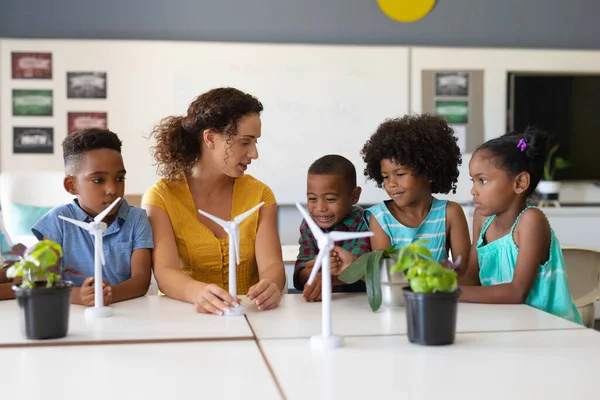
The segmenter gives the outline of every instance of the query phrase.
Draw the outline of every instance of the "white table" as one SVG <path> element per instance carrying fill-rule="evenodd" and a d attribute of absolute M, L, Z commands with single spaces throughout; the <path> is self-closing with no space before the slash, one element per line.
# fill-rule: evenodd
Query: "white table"
<path fill-rule="evenodd" d="M 255 342 L 251 340 L 236 341 L 136 344 L 119 345 L 26 347 L 1 349 L 0 353 L 5 364 L 2 374 L 2 398 L 26 400 L 51 399 L 95 400 L 118 399 L 168 400 L 175 399 L 246 399 L 250 398 L 271 399 L 281 399 L 280 393 Z M 93 386 L 93 377 L 98 377 L 99 385 Z"/>
<path fill-rule="evenodd" d="M 113 342 L 179 341 L 186 340 L 206 340 L 239 338 L 252 339 L 253 335 L 244 317 L 225 317 L 197 313 L 193 305 L 168 298 L 164 296 L 146 296 L 113 304 L 114 316 L 102 319 L 85 318 L 85 306 L 71 305 L 69 331 L 65 338 L 47 341 L 29 341 L 22 336 L 20 329 L 20 312 L 16 300 L 0 301 L 0 347 L 19 345 L 35 345 L 42 346 L 50 344 Z"/>
<path fill-rule="evenodd" d="M 459 303 L 457 323 L 457 332 L 478 332 L 565 329 L 586 329 L 582 326 L 540 311 L 525 305 L 494 305 Z M 345 336 L 391 335 L 407 333 L 405 308 L 387 308 L 383 306 L 375 314 L 369 307 L 366 294 L 357 292 L 356 294 L 333 294 L 332 306 L 333 332 Z M 321 303 L 307 303 L 301 294 L 285 295 L 279 308 L 265 312 L 258 312 L 253 308 L 249 308 L 247 318 L 258 339 L 283 338 L 302 338 L 321 333 Z"/>
<path fill-rule="evenodd" d="M 541 331 L 459 334 L 454 345 L 439 347 L 426 347 L 409 343 L 407 336 L 346 337 L 346 346 L 323 352 L 312 350 L 308 339 L 273 340 L 261 340 L 261 347 L 287 399 L 375 399 L 394 398 L 427 400 L 454 399 L 547 399 L 597 399 L 597 365 L 600 358 L 600 334 L 593 330 L 552 330 Z"/>

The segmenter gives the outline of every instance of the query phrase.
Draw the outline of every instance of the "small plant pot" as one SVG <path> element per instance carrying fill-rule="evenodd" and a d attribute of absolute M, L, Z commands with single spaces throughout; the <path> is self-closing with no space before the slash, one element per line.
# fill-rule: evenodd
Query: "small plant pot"
<path fill-rule="evenodd" d="M 559 195 L 561 186 L 559 181 L 547 181 L 541 180 L 536 189 L 540 197 L 540 201 L 559 201 Z"/>
<path fill-rule="evenodd" d="M 461 292 L 459 288 L 453 293 L 414 293 L 411 288 L 408 287 L 403 290 L 406 302 L 406 315 L 409 341 L 423 345 L 446 345 L 454 343 L 456 330 L 456 324 L 458 300 Z"/>
<path fill-rule="evenodd" d="M 36 340 L 61 338 L 66 336 L 68 331 L 71 294 L 73 283 L 69 281 L 64 281 L 54 287 L 46 288 L 46 282 L 36 282 L 36 287 L 32 289 L 26 288 L 22 288 L 18 285 L 13 286 L 18 304 L 21 310 L 21 330 L 24 336 L 28 339 Z"/>
<path fill-rule="evenodd" d="M 381 270 L 380 274 L 382 297 L 382 303 L 388 307 L 405 307 L 405 297 L 403 291 L 403 289 L 409 285 L 408 281 L 403 272 L 392 272 L 391 268 L 396 264 L 396 260 L 389 258 L 383 258 L 381 261 Z"/>

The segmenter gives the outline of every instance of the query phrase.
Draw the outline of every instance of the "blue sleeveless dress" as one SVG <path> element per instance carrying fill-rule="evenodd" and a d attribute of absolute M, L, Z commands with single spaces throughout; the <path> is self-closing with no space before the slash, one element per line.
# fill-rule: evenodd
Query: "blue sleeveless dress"
<path fill-rule="evenodd" d="M 390 239 L 390 243 L 399 247 L 405 246 L 419 239 L 423 239 L 429 241 L 426 246 L 432 254 L 434 260 L 438 262 L 443 262 L 447 260 L 448 256 L 446 234 L 446 200 L 439 200 L 434 197 L 432 203 L 429 213 L 417 228 L 406 227 L 398 221 L 390 212 L 385 202 L 373 206 L 366 210 L 367 221 L 369 217 L 367 214 L 371 213 L 384 231 Z"/>
<path fill-rule="evenodd" d="M 565 263 L 559 242 L 551 227 L 551 243 L 548 260 L 538 268 L 537 274 L 525 303 L 535 308 L 577 323 L 582 324 L 581 318 L 577 309 L 572 300 L 568 286 L 565 268 Z M 484 245 L 484 236 L 496 215 L 491 216 L 486 220 L 477 243 L 477 252 L 480 270 L 479 276 L 482 287 L 512 282 L 519 250 L 514 240 L 513 235 L 515 229 L 523 212 L 532 207 L 528 207 L 519 214 L 512 227 L 509 234 Z"/>

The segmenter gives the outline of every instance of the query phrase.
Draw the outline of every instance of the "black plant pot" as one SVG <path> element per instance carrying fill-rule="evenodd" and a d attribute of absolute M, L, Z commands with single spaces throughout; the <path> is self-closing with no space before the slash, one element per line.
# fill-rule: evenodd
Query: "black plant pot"
<path fill-rule="evenodd" d="M 35 340 L 44 339 L 52 339 L 65 337 L 68 332 L 71 291 L 73 283 L 69 281 L 64 281 L 51 288 L 46 288 L 46 282 L 36 282 L 36 288 L 23 288 L 18 285 L 13 286 L 18 304 L 21 309 L 21 331 L 26 338 Z"/>
<path fill-rule="evenodd" d="M 417 343 L 423 345 L 443 345 L 452 344 L 455 339 L 458 300 L 461 292 L 459 288 L 454 293 L 414 293 L 410 287 L 405 287 L 404 290 L 408 335 L 410 342 Z"/>

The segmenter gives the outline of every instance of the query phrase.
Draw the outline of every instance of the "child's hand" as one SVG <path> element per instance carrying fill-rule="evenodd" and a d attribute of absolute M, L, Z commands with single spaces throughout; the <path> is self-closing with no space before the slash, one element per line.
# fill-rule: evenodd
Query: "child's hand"
<path fill-rule="evenodd" d="M 307 302 L 322 301 L 322 285 L 321 278 L 322 276 L 321 271 L 319 271 L 312 285 L 305 284 L 304 286 L 303 295 Z"/>
<path fill-rule="evenodd" d="M 331 253 L 331 275 L 338 276 L 356 260 L 356 257 L 346 250 L 338 246 L 335 246 Z"/>
<path fill-rule="evenodd" d="M 87 277 L 84 281 L 80 290 L 80 295 L 83 305 L 90 307 L 95 305 L 95 282 L 93 277 Z M 112 303 L 112 289 L 108 281 L 103 281 L 103 289 L 104 305 L 107 306 Z"/>
<path fill-rule="evenodd" d="M 103 295 L 104 305 L 107 306 L 111 304 L 112 302 L 112 288 L 109 282 L 105 280 L 103 282 Z"/>
<path fill-rule="evenodd" d="M 80 290 L 80 295 L 83 305 L 88 306 L 94 306 L 94 277 L 89 277 L 84 280 Z"/>

